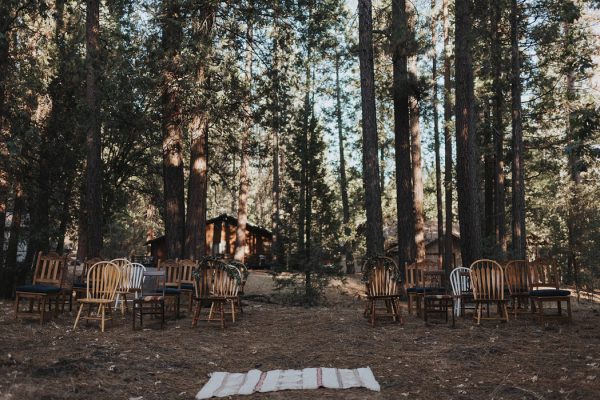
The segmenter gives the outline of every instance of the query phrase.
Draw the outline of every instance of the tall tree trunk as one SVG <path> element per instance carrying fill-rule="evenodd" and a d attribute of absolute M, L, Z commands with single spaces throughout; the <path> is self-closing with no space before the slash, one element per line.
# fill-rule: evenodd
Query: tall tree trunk
<path fill-rule="evenodd" d="M 409 70 L 412 94 L 409 99 L 409 113 L 410 125 L 411 147 L 411 160 L 413 176 L 413 184 L 414 206 L 415 230 L 414 242 L 415 244 L 415 260 L 421 260 L 425 259 L 426 255 L 424 229 L 424 195 L 421 160 L 421 137 L 419 120 L 420 116 L 420 107 L 417 93 L 415 93 L 416 89 L 416 83 L 418 79 L 417 64 L 417 58 L 414 56 L 409 59 Z M 411 24 L 411 32 L 414 25 L 415 24 Z"/>
<path fill-rule="evenodd" d="M 409 106 L 408 53 L 409 34 L 408 19 L 405 0 L 392 0 L 392 41 L 393 85 L 394 117 L 396 177 L 397 207 L 398 262 L 401 267 L 414 259 L 415 235 L 414 200 L 413 185 L 412 181 L 413 177 L 411 158 L 411 148 L 410 143 L 411 135 L 409 115 Z"/>
<path fill-rule="evenodd" d="M 526 259 L 525 203 L 523 150 L 522 116 L 521 93 L 521 83 L 520 72 L 521 68 L 519 48 L 519 21 L 520 21 L 518 0 L 511 0 L 511 82 L 512 116 L 513 152 L 512 187 L 513 197 L 512 199 L 513 219 L 512 227 L 513 247 L 513 256 L 517 259 Z"/>
<path fill-rule="evenodd" d="M 9 151 L 5 140 L 4 123 L 6 116 L 6 81 L 8 76 L 9 64 L 9 41 L 8 32 L 10 24 L 10 11 L 8 2 L 2 2 L 0 5 L 0 99 L 0 271 L 4 266 L 4 248 L 5 234 L 6 206 L 8 194 L 8 176 L 7 165 L 9 157 Z"/>
<path fill-rule="evenodd" d="M 491 120 L 491 108 L 487 98 L 482 106 L 483 118 L 483 149 L 484 155 L 483 159 L 484 193 L 484 236 L 487 242 L 492 243 L 495 239 L 495 207 L 494 203 L 495 199 L 495 165 L 494 154 L 493 131 Z M 485 249 L 490 252 L 493 249 Z"/>
<path fill-rule="evenodd" d="M 372 30 L 372 5 L 371 0 L 358 0 L 359 32 L 359 52 L 361 87 L 363 163 L 363 185 L 365 193 L 366 225 L 366 247 L 368 256 L 380 255 L 384 253 L 383 223 L 381 203 L 381 189 L 379 183 L 379 167 L 377 149 L 378 143 L 375 96 L 375 87 Z"/>
<path fill-rule="evenodd" d="M 450 25 L 448 7 L 448 0 L 443 0 L 442 6 L 443 20 L 444 64 L 444 89 L 443 93 L 444 103 L 444 151 L 445 155 L 444 166 L 445 217 L 444 255 L 443 260 L 444 268 L 448 277 L 454 263 L 453 256 L 453 193 L 452 132 L 451 128 L 452 118 L 452 108 L 451 92 L 452 88 L 451 75 L 451 53 L 449 27 Z"/>
<path fill-rule="evenodd" d="M 461 248 L 463 265 L 468 266 L 474 261 L 481 257 L 481 232 L 477 177 L 477 147 L 474 108 L 474 88 L 472 58 L 472 27 L 470 0 L 456 0 L 455 7 L 456 12 L 455 37 L 456 104 L 455 109 L 456 120 L 458 208 L 461 238 Z"/>
<path fill-rule="evenodd" d="M 502 86 L 502 53 L 500 28 L 501 22 L 501 14 L 502 10 L 500 1 L 494 1 L 492 11 L 491 26 L 492 38 L 491 59 L 493 78 L 492 89 L 493 87 L 493 104 L 492 108 L 493 118 L 493 136 L 495 148 L 495 190 L 494 194 L 495 202 L 495 238 L 498 245 L 498 251 L 500 258 L 504 258 L 507 250 L 507 242 L 505 224 L 505 186 L 504 163 L 504 125 L 502 113 L 504 100 Z"/>
<path fill-rule="evenodd" d="M 281 93 L 280 80 L 281 58 L 279 46 L 280 34 L 280 23 L 279 19 L 280 11 L 280 5 L 278 0 L 274 4 L 273 39 L 272 45 L 273 69 L 272 73 L 273 91 L 272 89 L 273 101 L 272 106 L 273 110 L 272 133 L 272 168 L 273 168 L 271 224 L 272 230 L 272 242 L 271 251 L 273 264 L 278 265 L 283 261 L 283 253 L 281 232 L 280 207 L 280 141 L 279 141 L 281 125 L 280 117 L 280 101 L 279 97 Z"/>
<path fill-rule="evenodd" d="M 179 72 L 181 60 L 180 52 L 182 36 L 182 26 L 179 0 L 163 0 L 164 14 L 164 28 L 162 42 L 166 65 L 163 71 L 162 104 L 163 109 L 162 122 L 163 140 L 162 144 L 163 158 L 163 171 L 165 208 L 165 229 L 167 252 L 167 258 L 181 258 L 183 250 L 185 223 L 184 186 L 184 176 L 182 150 L 183 146 L 181 103 L 181 89 L 179 85 Z"/>
<path fill-rule="evenodd" d="M 206 237 L 206 223 L 208 180 L 208 133 L 209 118 L 208 111 L 208 101 L 205 94 L 195 105 L 189 128 L 191 142 L 190 165 L 190 174 L 188 184 L 188 202 L 185 232 L 185 240 L 184 257 L 191 259 L 198 259 L 205 255 Z M 209 57 L 211 46 L 212 31 L 216 10 L 213 2 L 202 2 L 199 10 L 199 15 L 193 19 L 193 35 L 197 53 L 196 56 L 198 61 L 195 79 L 195 87 L 203 93 L 209 92 L 205 86 L 207 79 Z"/>
<path fill-rule="evenodd" d="M 98 118 L 99 108 L 99 91 L 97 85 L 99 66 L 99 42 L 100 26 L 99 22 L 100 0 L 86 0 L 86 68 L 87 72 L 86 83 L 87 129 L 86 141 L 87 147 L 86 190 L 86 205 L 88 226 L 87 235 L 88 257 L 98 257 L 102 248 L 102 171 L 100 125 Z"/>
<path fill-rule="evenodd" d="M 439 114 L 438 113 L 438 102 L 437 47 L 437 25 L 438 15 L 436 9 L 436 0 L 431 0 L 431 24 L 432 46 L 431 52 L 432 56 L 432 99 L 433 117 L 434 139 L 435 165 L 436 206 L 437 216 L 438 259 L 438 264 L 442 266 L 444 249 L 443 234 L 443 202 L 441 162 L 440 151 Z"/>
<path fill-rule="evenodd" d="M 3 291 L 2 295 L 5 297 L 11 296 L 17 273 L 17 267 L 18 247 L 21 239 L 20 234 L 21 230 L 22 218 L 25 211 L 25 202 L 22 184 L 21 177 L 17 177 L 14 187 L 14 201 L 9 241 L 6 253 L 5 276 L 3 280 Z"/>
<path fill-rule="evenodd" d="M 336 113 L 338 136 L 340 179 L 340 189 L 342 201 L 343 222 L 344 230 L 344 241 L 343 245 L 344 249 L 346 273 L 350 274 L 354 273 L 354 264 L 352 250 L 352 242 L 350 238 L 351 233 L 351 229 L 349 225 L 350 219 L 347 178 L 346 173 L 346 168 L 344 142 L 344 136 L 342 118 L 342 108 L 340 76 L 340 54 L 336 53 L 335 63 L 336 79 Z"/>
<path fill-rule="evenodd" d="M 243 262 L 245 257 L 247 216 L 248 212 L 247 207 L 249 187 L 248 169 L 249 167 L 249 141 L 253 124 L 251 104 L 252 86 L 253 43 L 253 11 L 252 8 L 249 12 L 247 25 L 246 36 L 247 47 L 246 52 L 246 96 L 244 104 L 245 124 L 242 140 L 241 149 L 240 182 L 238 208 L 238 222 L 236 230 L 236 246 L 234 259 Z"/>

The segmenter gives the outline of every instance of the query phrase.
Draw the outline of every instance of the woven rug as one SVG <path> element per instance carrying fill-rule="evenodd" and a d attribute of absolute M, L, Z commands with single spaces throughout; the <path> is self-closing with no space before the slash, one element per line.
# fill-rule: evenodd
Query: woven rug
<path fill-rule="evenodd" d="M 317 389 L 321 387 L 333 389 L 342 389 L 362 387 L 375 391 L 380 391 L 380 387 L 369 367 L 354 369 L 320 368 L 306 368 L 302 370 L 276 370 L 265 372 L 258 370 L 252 370 L 246 373 L 215 372 L 210 375 L 210 379 L 196 395 L 197 400 L 215 397 L 223 397 L 235 395 L 248 395 L 258 392 L 266 392 L 286 390 L 298 390 Z"/>

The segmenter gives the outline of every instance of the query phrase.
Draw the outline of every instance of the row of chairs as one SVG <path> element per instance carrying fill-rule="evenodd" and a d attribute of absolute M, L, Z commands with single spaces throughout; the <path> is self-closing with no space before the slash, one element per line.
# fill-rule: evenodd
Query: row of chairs
<path fill-rule="evenodd" d="M 475 307 L 475 318 L 479 324 L 481 320 L 489 317 L 490 305 L 496 304 L 502 319 L 508 321 L 507 303 L 512 299 L 512 309 L 514 316 L 519 310 L 526 309 L 530 300 L 532 305 L 532 311 L 536 311 L 540 321 L 547 317 L 562 316 L 561 303 L 566 301 L 567 309 L 567 318 L 571 321 L 570 292 L 559 288 L 559 273 L 554 260 L 538 260 L 529 262 L 517 260 L 507 263 L 504 267 L 495 261 L 485 259 L 474 262 L 469 268 L 459 267 L 450 272 L 451 295 L 447 284 L 445 272 L 433 261 L 425 260 L 405 266 L 405 281 L 402 285 L 400 272 L 394 260 L 387 257 L 374 257 L 366 260 L 363 269 L 363 279 L 366 283 L 367 301 L 364 316 L 370 316 L 373 326 L 378 312 L 382 316 L 391 316 L 393 320 L 402 322 L 399 301 L 402 296 L 401 289 L 405 290 L 408 300 L 408 311 L 410 315 L 415 303 L 417 315 L 423 312 L 426 322 L 428 313 L 435 312 L 444 313 L 448 319 L 447 309 L 451 310 L 453 326 L 455 315 L 464 314 L 465 303 L 473 303 Z M 557 302 L 558 315 L 544 315 L 543 308 L 545 302 Z M 378 309 L 375 304 L 382 301 L 385 307 Z M 487 311 L 487 317 L 482 317 L 484 305 Z"/>

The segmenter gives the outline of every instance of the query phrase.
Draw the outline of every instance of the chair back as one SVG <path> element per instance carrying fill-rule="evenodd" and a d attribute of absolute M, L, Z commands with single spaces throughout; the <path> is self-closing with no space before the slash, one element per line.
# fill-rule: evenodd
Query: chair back
<path fill-rule="evenodd" d="M 147 296 L 154 297 L 161 294 L 164 298 L 165 285 L 166 281 L 166 274 L 164 270 L 143 270 L 142 276 L 141 295 L 141 299 Z"/>
<path fill-rule="evenodd" d="M 109 261 L 102 261 L 93 265 L 89 270 L 87 276 L 87 293 L 86 295 L 88 299 L 98 299 L 114 301 L 115 294 L 118 287 L 121 282 L 121 269 L 116 265 Z"/>
<path fill-rule="evenodd" d="M 400 295 L 400 275 L 399 270 L 394 260 L 388 257 L 379 256 L 367 259 L 363 265 L 363 281 L 365 281 L 367 294 L 370 296 L 381 296 Z"/>
<path fill-rule="evenodd" d="M 471 264 L 470 273 L 471 283 L 473 290 L 473 296 L 476 301 L 500 301 L 504 300 L 504 272 L 502 266 L 495 261 L 486 259 L 476 261 Z"/>
<path fill-rule="evenodd" d="M 61 286 L 63 277 L 63 270 L 66 262 L 65 258 L 60 256 L 54 252 L 46 254 L 39 252 L 37 258 L 36 265 L 32 281 L 33 285 L 38 284 Z"/>
<path fill-rule="evenodd" d="M 416 287 L 422 287 L 424 283 L 424 271 L 432 271 L 441 270 L 437 262 L 430 260 L 423 260 L 412 263 L 405 266 L 405 281 L 406 279 L 405 287 L 406 289 Z"/>
<path fill-rule="evenodd" d="M 166 277 L 166 281 L 165 283 L 166 287 L 176 288 L 180 288 L 180 266 L 177 260 L 168 259 L 170 260 L 159 260 L 158 270 L 164 270 Z"/>
<path fill-rule="evenodd" d="M 243 286 L 246 282 L 249 275 L 249 270 L 246 265 L 242 262 L 235 260 L 233 260 L 229 262 L 229 266 L 230 265 L 237 268 L 240 272 L 242 281 Z"/>
<path fill-rule="evenodd" d="M 83 263 L 82 264 L 82 268 L 80 276 L 78 278 L 79 282 L 83 283 L 87 282 L 86 281 L 87 274 L 90 268 L 95 264 L 99 262 L 104 261 L 101 257 L 95 257 L 90 259 L 85 259 Z"/>
<path fill-rule="evenodd" d="M 444 271 L 440 270 L 424 270 L 422 276 L 422 281 L 419 286 L 425 289 L 424 293 L 429 294 L 442 294 L 447 292 L 446 275 Z"/>
<path fill-rule="evenodd" d="M 193 285 L 194 283 L 193 274 L 193 270 L 198 267 L 198 262 L 193 260 L 185 259 L 183 260 L 178 260 L 179 268 L 180 268 L 179 273 L 179 280 L 181 284 L 189 284 Z"/>
<path fill-rule="evenodd" d="M 222 268 L 217 268 L 213 269 L 213 279 L 211 291 L 211 295 L 217 297 L 237 297 L 239 289 L 239 284 L 241 280 L 239 272 L 237 268 L 224 264 Z"/>
<path fill-rule="evenodd" d="M 470 293 L 471 291 L 470 269 L 465 267 L 457 267 L 451 271 L 450 276 L 450 282 L 452 290 L 454 296 L 459 296 L 466 293 Z"/>
<path fill-rule="evenodd" d="M 538 259 L 528 263 L 529 278 L 530 284 L 533 289 L 550 288 L 559 289 L 560 284 L 559 271 L 555 259 L 551 258 L 545 259 Z"/>
<path fill-rule="evenodd" d="M 527 293 L 530 289 L 528 262 L 524 260 L 512 260 L 506 264 L 504 269 L 506 282 L 507 285 L 511 294 Z"/>
<path fill-rule="evenodd" d="M 224 269 L 226 265 L 221 261 L 211 257 L 206 257 L 199 261 L 198 267 L 194 270 L 193 275 L 194 293 L 196 298 L 201 299 L 206 299 L 212 294 L 215 275 L 215 271 L 218 269 Z"/>
<path fill-rule="evenodd" d="M 131 263 L 130 286 L 130 290 L 136 291 L 136 294 L 141 292 L 143 287 L 144 278 L 144 274 L 146 271 L 146 267 L 139 263 Z"/>
<path fill-rule="evenodd" d="M 121 274 L 121 280 L 118 287 L 118 291 L 129 291 L 131 287 L 132 276 L 133 272 L 133 268 L 131 262 L 125 258 L 118 258 L 110 261 L 112 263 L 116 265 L 120 268 Z"/>

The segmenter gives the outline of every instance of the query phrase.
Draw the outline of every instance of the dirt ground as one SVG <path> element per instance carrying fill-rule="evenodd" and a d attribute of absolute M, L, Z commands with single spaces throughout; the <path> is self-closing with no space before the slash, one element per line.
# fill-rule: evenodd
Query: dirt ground
<path fill-rule="evenodd" d="M 132 332 L 130 315 L 125 321 L 119 319 L 102 334 L 94 324 L 72 330 L 75 314 L 66 312 L 42 326 L 33 321 L 15 321 L 12 301 L 0 302 L 0 399 L 136 399 L 192 399 L 207 381 L 209 373 L 215 371 L 244 372 L 254 368 L 263 370 L 314 367 L 356 368 L 370 366 L 382 387 L 379 393 L 361 389 L 274 392 L 241 397 L 249 399 L 304 399 L 308 398 L 379 399 L 600 399 L 600 305 L 586 302 L 579 305 L 574 301 L 573 324 L 551 323 L 543 327 L 530 317 L 525 315 L 506 323 L 484 322 L 477 328 L 470 318 L 458 319 L 455 330 L 438 319 L 426 327 L 422 320 L 405 314 L 405 325 L 382 322 L 373 329 L 362 316 L 363 303 L 356 297 L 360 286 L 358 279 L 350 279 L 345 283 L 337 282 L 329 291 L 327 306 L 314 308 L 290 307 L 247 299 L 242 318 L 222 331 L 218 323 L 201 323 L 193 330 L 189 316 L 176 320 L 170 319 L 163 331 L 157 324 L 151 329 Z M 271 279 L 258 271 L 252 274 L 246 289 L 247 295 L 271 294 Z"/>

